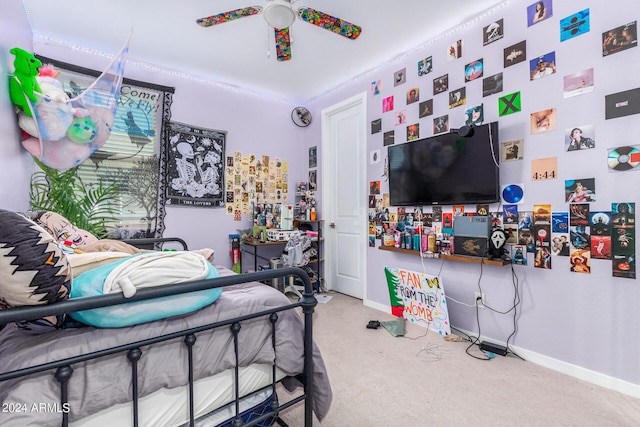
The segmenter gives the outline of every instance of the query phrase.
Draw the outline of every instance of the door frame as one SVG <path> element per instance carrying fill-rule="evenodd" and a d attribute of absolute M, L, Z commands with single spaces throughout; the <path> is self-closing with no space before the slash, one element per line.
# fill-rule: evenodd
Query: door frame
<path fill-rule="evenodd" d="M 361 125 L 360 139 L 358 149 L 361 159 L 360 176 L 363 188 L 359 190 L 366 194 L 367 160 L 366 150 L 367 146 L 366 128 L 367 110 L 367 93 L 364 91 L 356 95 L 323 109 L 321 113 L 321 125 L 322 169 L 323 176 L 327 178 L 335 175 L 335 165 L 333 161 L 334 149 L 331 128 L 333 116 L 345 110 L 356 107 L 360 109 Z M 325 230 L 323 234 L 325 238 L 324 250 L 325 266 L 326 289 L 332 290 L 331 281 L 336 275 L 336 266 L 327 258 L 326 253 L 334 248 L 335 244 L 334 234 L 328 228 L 330 223 L 334 222 L 334 195 L 328 185 L 323 185 L 322 195 L 323 207 L 323 214 L 325 218 Z M 368 302 L 366 285 L 367 281 L 367 262 L 368 234 L 367 213 L 368 205 L 365 197 L 361 197 L 359 209 L 364 219 L 361 226 L 362 242 L 360 242 L 363 253 L 362 259 L 364 264 L 362 267 L 361 288 L 364 303 Z"/>

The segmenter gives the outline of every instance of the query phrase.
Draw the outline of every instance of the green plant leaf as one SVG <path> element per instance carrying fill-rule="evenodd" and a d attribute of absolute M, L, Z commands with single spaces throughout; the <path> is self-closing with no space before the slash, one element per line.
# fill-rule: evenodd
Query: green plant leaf
<path fill-rule="evenodd" d="M 61 215 L 74 225 L 91 233 L 100 239 L 108 236 L 108 230 L 118 220 L 119 208 L 119 187 L 116 183 L 106 184 L 100 179 L 97 186 L 84 186 L 79 175 L 77 166 L 65 171 L 58 171 L 43 164 L 36 159 L 35 160 L 41 170 L 33 173 L 30 188 L 30 203 L 32 209 L 38 211 L 42 210 L 55 212 Z"/>

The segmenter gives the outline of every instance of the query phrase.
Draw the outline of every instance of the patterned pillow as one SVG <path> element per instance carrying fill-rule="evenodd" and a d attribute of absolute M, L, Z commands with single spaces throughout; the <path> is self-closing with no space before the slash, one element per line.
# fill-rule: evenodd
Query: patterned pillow
<path fill-rule="evenodd" d="M 0 209 L 0 303 L 10 307 L 51 304 L 63 299 L 68 299 L 71 286 L 71 268 L 65 255 L 52 236 L 47 233 L 44 229 L 32 221 L 16 213 Z M 52 316 L 48 318 L 25 322 L 20 322 L 18 326 L 29 331 L 38 333 L 62 326 L 62 316 Z"/>
<path fill-rule="evenodd" d="M 99 241 L 94 235 L 87 231 L 77 227 L 64 217 L 57 213 L 49 211 L 38 211 L 40 212 L 31 213 L 30 217 L 35 223 L 39 225 L 53 237 L 57 242 L 70 241 L 79 247 Z"/>

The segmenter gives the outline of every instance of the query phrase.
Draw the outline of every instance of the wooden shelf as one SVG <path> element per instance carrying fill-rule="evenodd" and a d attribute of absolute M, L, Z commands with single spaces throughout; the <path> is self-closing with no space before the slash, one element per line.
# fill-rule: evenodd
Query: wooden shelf
<path fill-rule="evenodd" d="M 250 241 L 248 240 L 241 243 L 246 245 L 253 246 L 261 246 L 280 245 L 286 245 L 288 241 L 270 241 L 260 242 L 259 240 L 255 239 Z"/>
<path fill-rule="evenodd" d="M 510 265 L 512 263 L 510 261 L 499 259 L 489 259 L 478 257 L 467 256 L 459 255 L 444 255 L 440 254 L 437 258 L 432 259 L 443 259 L 461 262 L 474 263 L 482 263 L 487 265 L 502 266 Z M 420 256 L 420 251 L 418 251 L 388 246 L 379 246 L 378 249 L 386 251 L 404 253 Z"/>

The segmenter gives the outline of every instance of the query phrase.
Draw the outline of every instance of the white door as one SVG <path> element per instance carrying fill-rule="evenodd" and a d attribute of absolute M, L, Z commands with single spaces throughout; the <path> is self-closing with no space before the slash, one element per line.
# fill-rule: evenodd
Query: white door
<path fill-rule="evenodd" d="M 358 298 L 363 300 L 366 280 L 366 251 L 368 246 L 366 164 L 366 92 L 322 110 L 323 186 L 323 202 L 325 247 L 324 256 L 326 263 L 325 286 L 329 289 Z"/>

